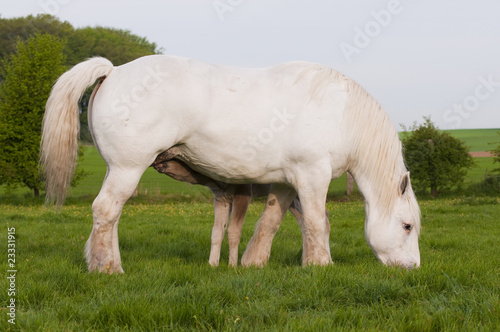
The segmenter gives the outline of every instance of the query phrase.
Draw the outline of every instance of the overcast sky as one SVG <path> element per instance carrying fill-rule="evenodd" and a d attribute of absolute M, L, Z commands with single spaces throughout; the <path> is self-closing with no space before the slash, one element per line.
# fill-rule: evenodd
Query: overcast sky
<path fill-rule="evenodd" d="M 422 116 L 431 115 L 434 122 L 442 129 L 463 128 L 500 128 L 500 1 L 496 0 L 313 0 L 162 0 L 0 0 L 0 16 L 6 18 L 42 13 L 52 14 L 76 27 L 103 26 L 129 30 L 154 42 L 164 49 L 164 53 L 185 56 L 221 65 L 260 67 L 295 60 L 303 60 L 321 63 L 341 71 L 365 87 L 383 106 L 399 131 L 401 122 L 409 126 L 415 120 L 422 122 Z"/>

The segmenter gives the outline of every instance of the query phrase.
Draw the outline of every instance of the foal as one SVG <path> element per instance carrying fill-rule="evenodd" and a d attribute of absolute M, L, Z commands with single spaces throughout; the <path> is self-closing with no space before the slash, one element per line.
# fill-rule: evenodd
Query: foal
<path fill-rule="evenodd" d="M 229 265 L 235 267 L 238 265 L 238 250 L 243 224 L 247 209 L 252 197 L 260 197 L 268 195 L 270 190 L 271 185 L 255 184 L 229 184 L 215 180 L 193 170 L 184 163 L 177 159 L 173 159 L 174 155 L 166 151 L 157 157 L 151 166 L 159 172 L 179 181 L 206 186 L 211 190 L 214 196 L 214 214 L 215 216 L 211 239 L 211 248 L 209 262 L 212 266 L 218 266 L 220 257 L 221 246 L 228 221 L 229 219 L 229 225 L 227 228 L 229 248 Z M 295 198 L 288 209 L 293 214 L 301 228 L 303 223 L 302 209 L 298 198 Z M 329 226 L 328 213 L 325 209 L 326 218 L 326 222 Z"/>

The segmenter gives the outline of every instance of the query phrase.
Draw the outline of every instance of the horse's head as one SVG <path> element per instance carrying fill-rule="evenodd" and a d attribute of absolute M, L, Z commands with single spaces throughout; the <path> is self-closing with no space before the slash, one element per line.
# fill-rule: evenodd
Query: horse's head
<path fill-rule="evenodd" d="M 367 241 L 377 257 L 384 264 L 401 266 L 410 269 L 420 266 L 420 255 L 418 243 L 418 239 L 420 231 L 420 211 L 410 183 L 409 171 L 401 177 L 397 189 L 397 195 L 394 199 L 390 213 L 381 213 L 376 206 L 370 206 L 365 225 L 365 233 Z"/>

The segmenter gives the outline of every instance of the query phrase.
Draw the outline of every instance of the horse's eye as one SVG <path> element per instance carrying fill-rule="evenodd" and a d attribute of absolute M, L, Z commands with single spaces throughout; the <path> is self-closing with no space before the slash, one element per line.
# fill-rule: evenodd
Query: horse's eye
<path fill-rule="evenodd" d="M 405 231 L 410 232 L 412 230 L 413 226 L 411 224 L 407 223 L 403 223 L 403 229 L 404 227 Z"/>

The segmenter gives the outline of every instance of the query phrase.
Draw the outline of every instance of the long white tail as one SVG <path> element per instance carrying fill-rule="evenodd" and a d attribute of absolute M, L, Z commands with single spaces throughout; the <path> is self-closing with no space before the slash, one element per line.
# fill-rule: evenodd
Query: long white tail
<path fill-rule="evenodd" d="M 48 202 L 57 201 L 58 206 L 65 202 L 67 187 L 71 182 L 76 166 L 78 151 L 79 115 L 78 102 L 87 88 L 95 83 L 97 79 L 106 77 L 114 68 L 113 64 L 105 58 L 95 57 L 76 65 L 60 77 L 55 84 L 47 101 L 42 128 L 40 163 L 44 171 L 46 184 L 46 198 Z"/>

